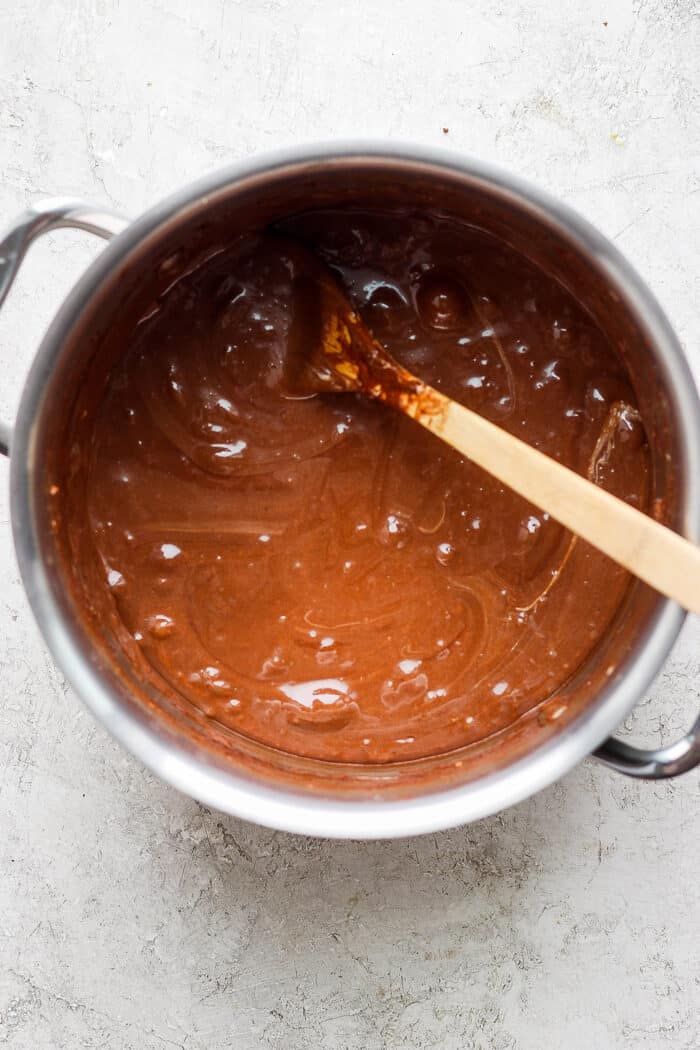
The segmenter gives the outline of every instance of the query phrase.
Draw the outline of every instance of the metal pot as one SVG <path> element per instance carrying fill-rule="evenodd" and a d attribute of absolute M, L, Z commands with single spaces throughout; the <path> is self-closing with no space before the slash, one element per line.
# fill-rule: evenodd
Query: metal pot
<path fill-rule="evenodd" d="M 544 706 L 501 737 L 459 753 L 408 763 L 362 768 L 303 760 L 222 732 L 191 712 L 170 710 L 138 680 L 105 625 L 92 622 L 84 612 L 62 541 L 60 507 L 51 497 L 52 481 L 66 456 L 69 420 L 96 372 L 108 370 L 110 317 L 123 316 L 153 275 L 177 265 L 189 252 L 246 228 L 302 209 L 312 191 L 315 203 L 402 201 L 419 207 L 423 203 L 486 227 L 527 252 L 575 293 L 618 346 L 632 372 L 652 451 L 653 496 L 667 523 L 697 541 L 700 521 L 700 408 L 697 391 L 682 349 L 652 294 L 612 245 L 573 211 L 521 180 L 474 159 L 432 149 L 353 143 L 292 150 L 229 167 L 193 184 L 132 222 L 76 201 L 47 201 L 22 214 L 0 243 L 0 303 L 4 299 L 31 241 L 58 226 L 84 229 L 111 241 L 67 297 L 41 344 L 24 388 L 14 432 L 0 427 L 0 448 L 11 455 L 12 520 L 18 561 L 31 606 L 54 658 L 84 701 L 113 735 L 163 779 L 212 807 L 276 828 L 331 837 L 378 838 L 434 831 L 480 818 L 521 800 L 557 779 L 590 753 L 618 771 L 640 777 L 669 777 L 700 763 L 700 718 L 685 738 L 660 750 L 641 751 L 609 736 L 641 698 L 669 652 L 683 622 L 683 610 L 635 581 L 606 639 L 558 695 L 557 718 Z"/>

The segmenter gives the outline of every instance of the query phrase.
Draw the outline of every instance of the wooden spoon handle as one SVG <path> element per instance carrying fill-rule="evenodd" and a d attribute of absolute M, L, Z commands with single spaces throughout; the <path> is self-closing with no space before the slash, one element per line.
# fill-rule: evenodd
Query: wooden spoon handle
<path fill-rule="evenodd" d="M 479 415 L 431 388 L 423 388 L 420 394 L 408 396 L 401 402 L 403 410 L 458 451 L 638 577 L 691 612 L 700 613 L 700 548 L 575 472 L 550 458 Z"/>

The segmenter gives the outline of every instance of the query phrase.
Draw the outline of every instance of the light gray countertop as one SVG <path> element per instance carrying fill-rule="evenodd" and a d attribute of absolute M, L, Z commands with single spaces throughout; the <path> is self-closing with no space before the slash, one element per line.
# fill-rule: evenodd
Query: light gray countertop
<path fill-rule="evenodd" d="M 0 820 L 0 1045 L 18 1048 L 181 1050 L 431 1047 L 488 1050 L 698 1047 L 698 923 L 700 848 L 697 774 L 658 784 L 630 782 L 588 761 L 554 787 L 497 817 L 447 833 L 392 843 L 332 843 L 274 833 L 212 813 L 158 782 L 98 727 L 53 667 L 29 613 L 11 549 L 5 461 L 0 463 Z M 46 3 L 17 0 L 0 5 L 0 217 L 10 218 L 27 203 L 46 195 L 80 195 L 135 214 L 170 190 L 211 168 L 255 151 L 302 140 L 364 135 L 390 136 L 465 149 L 519 170 L 574 205 L 618 243 L 657 293 L 700 370 L 700 12 L 696 0 L 555 0 L 496 4 L 289 0 L 106 0 Z M 59 301 L 99 246 L 82 236 L 63 231 L 36 247 L 0 320 L 0 415 L 10 419 L 34 348 Z M 659 678 L 626 727 L 640 743 L 668 742 L 687 728 L 700 698 L 700 624 L 692 620 Z"/>

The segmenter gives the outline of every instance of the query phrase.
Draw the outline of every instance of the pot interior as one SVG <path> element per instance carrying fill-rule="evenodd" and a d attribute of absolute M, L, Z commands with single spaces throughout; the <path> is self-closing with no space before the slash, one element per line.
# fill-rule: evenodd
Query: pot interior
<path fill-rule="evenodd" d="M 54 596 L 80 645 L 124 708 L 174 746 L 236 775 L 324 797 L 405 798 L 454 787 L 507 767 L 578 725 L 622 678 L 652 626 L 660 605 L 658 596 L 637 581 L 632 581 L 605 637 L 560 690 L 501 732 L 459 750 L 415 761 L 360 765 L 302 758 L 262 744 L 222 726 L 185 701 L 166 697 L 139 671 L 139 661 L 120 631 L 118 617 L 105 617 L 103 608 L 94 602 L 79 567 L 90 552 L 78 550 L 65 525 L 84 502 L 92 416 L 108 375 L 124 350 L 124 334 L 175 280 L 200 260 L 248 231 L 261 229 L 314 207 L 427 210 L 476 227 L 508 243 L 566 288 L 586 310 L 616 348 L 629 372 L 644 422 L 651 458 L 651 504 L 658 519 L 678 528 L 684 513 L 684 459 L 674 418 L 674 398 L 667 373 L 633 306 L 602 262 L 552 215 L 514 190 L 479 177 L 410 162 L 366 157 L 337 159 L 314 165 L 291 165 L 243 178 L 150 220 L 147 215 L 137 226 L 143 234 L 113 245 L 114 263 L 74 311 L 70 330 L 57 349 L 36 431 L 34 507 L 39 544 L 50 570 Z"/>

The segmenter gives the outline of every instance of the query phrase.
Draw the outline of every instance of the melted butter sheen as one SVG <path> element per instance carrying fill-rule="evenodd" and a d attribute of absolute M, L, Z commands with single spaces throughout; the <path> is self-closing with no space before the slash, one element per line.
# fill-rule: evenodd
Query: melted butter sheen
<path fill-rule="evenodd" d="M 555 693 L 596 646 L 620 603 L 627 574 L 410 421 L 358 397 L 339 394 L 294 399 L 285 392 L 284 365 L 295 304 L 292 261 L 280 256 L 278 244 L 263 237 L 242 240 L 174 283 L 135 331 L 131 347 L 111 376 L 95 419 L 88 496 L 89 524 L 106 601 L 113 602 L 151 679 L 227 727 L 293 753 L 352 762 L 380 762 L 448 751 L 500 731 Z M 367 323 L 401 363 L 432 384 L 638 506 L 645 502 L 648 466 L 645 438 L 626 373 L 605 338 L 567 292 L 519 255 L 484 234 L 430 217 L 316 211 L 289 223 L 340 275 Z"/>

